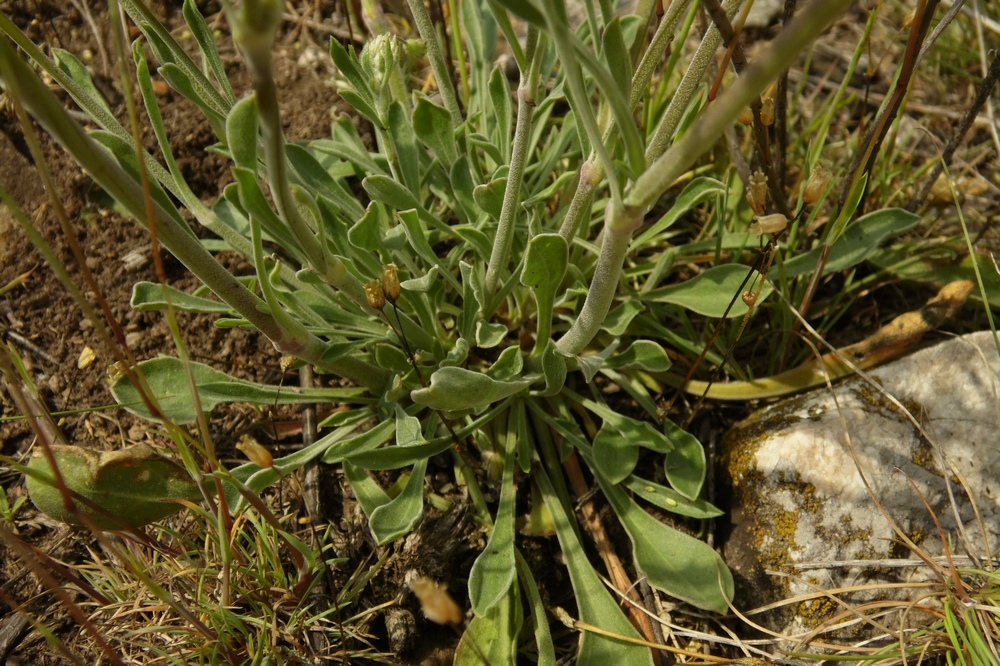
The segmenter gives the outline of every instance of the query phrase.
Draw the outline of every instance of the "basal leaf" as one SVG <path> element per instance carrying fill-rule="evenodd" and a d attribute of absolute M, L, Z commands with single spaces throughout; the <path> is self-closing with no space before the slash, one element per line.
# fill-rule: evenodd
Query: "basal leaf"
<path fill-rule="evenodd" d="M 379 546 L 385 545 L 394 541 L 409 533 L 419 520 L 423 512 L 424 478 L 428 458 L 421 458 L 415 465 L 401 493 L 391 501 L 376 508 L 369 516 L 369 526 Z"/>
<path fill-rule="evenodd" d="M 178 310 L 201 313 L 222 314 L 229 314 L 233 312 L 231 307 L 221 302 L 191 295 L 169 286 L 165 289 L 169 295 L 171 306 Z M 157 283 L 139 282 L 134 285 L 131 300 L 132 307 L 141 311 L 153 311 L 166 309 L 167 303 L 163 285 Z"/>
<path fill-rule="evenodd" d="M 706 476 L 706 460 L 704 448 L 695 437 L 674 424 L 668 419 L 663 419 L 664 434 L 672 442 L 673 448 L 667 454 L 665 465 L 666 475 L 672 486 L 681 494 L 691 500 L 696 499 L 699 495 Z"/>
<path fill-rule="evenodd" d="M 640 636 L 626 618 L 596 573 L 579 541 L 571 520 L 544 471 L 540 469 L 538 474 L 531 476 L 537 481 L 556 528 L 558 538 L 570 577 L 581 620 L 610 633 L 600 634 L 587 631 L 581 634 L 577 663 L 597 666 L 602 665 L 645 666 L 653 664 L 649 649 L 628 642 L 616 640 L 610 636 L 619 635 L 636 640 Z"/>
<path fill-rule="evenodd" d="M 339 400 L 351 397 L 359 397 L 364 389 L 309 389 L 261 385 L 237 379 L 203 364 L 191 362 L 190 367 L 203 410 L 209 411 L 222 402 L 247 402 L 255 404 L 295 404 Z M 162 357 L 141 362 L 138 367 L 145 377 L 151 392 L 155 397 L 164 416 L 178 423 L 191 423 L 198 417 L 193 403 L 183 361 L 173 357 Z M 145 419 L 154 419 L 126 374 L 122 372 L 111 383 L 111 392 L 117 402 L 131 412 Z"/>
<path fill-rule="evenodd" d="M 633 554 L 637 567 L 647 578 L 649 583 L 670 595 L 704 609 L 725 614 L 734 592 L 734 582 L 731 573 L 719 555 L 705 543 L 664 524 L 644 511 L 622 490 L 597 473 L 598 481 L 633 543 Z"/>
<path fill-rule="evenodd" d="M 456 367 L 443 367 L 432 373 L 429 387 L 415 390 L 410 394 L 414 402 L 445 411 L 458 411 L 483 407 L 520 392 L 531 383 L 527 380 L 497 381 L 482 373 Z"/>
<path fill-rule="evenodd" d="M 625 439 L 619 431 L 605 422 L 594 438 L 593 445 L 593 452 L 594 462 L 611 483 L 616 484 L 622 481 L 632 473 L 638 461 L 638 446 L 633 442 Z"/>
<path fill-rule="evenodd" d="M 744 290 L 751 284 L 759 284 L 761 278 L 757 271 L 739 264 L 726 264 L 713 267 L 682 283 L 648 292 L 642 298 L 647 301 L 675 304 L 702 315 L 717 318 L 722 317 L 747 277 L 749 271 L 753 270 L 753 275 L 746 283 Z M 738 317 L 746 314 L 748 307 L 741 298 L 737 298 L 729 312 L 728 317 Z M 758 306 L 774 289 L 769 282 L 764 282 L 756 302 Z"/>
<path fill-rule="evenodd" d="M 626 370 L 637 369 L 652 372 L 664 372 L 672 366 L 669 358 L 661 345 L 649 340 L 639 339 L 623 351 L 610 357 L 605 364 L 605 368 Z"/>
<path fill-rule="evenodd" d="M 913 228 L 919 223 L 920 217 L 903 209 L 897 208 L 887 208 L 867 214 L 850 224 L 833 244 L 830 249 L 824 271 L 825 275 L 857 265 L 871 256 L 888 237 L 900 234 Z M 823 248 L 819 247 L 811 251 L 786 261 L 784 265 L 785 275 L 792 277 L 811 273 L 817 264 Z"/>
<path fill-rule="evenodd" d="M 145 443 L 121 449 L 109 451 L 96 451 L 78 446 L 51 445 L 50 449 L 67 488 L 92 502 L 127 525 L 139 527 L 161 519 L 180 510 L 182 505 L 171 500 L 197 501 L 201 499 L 200 490 L 183 467 L 158 454 Z M 37 448 L 28 468 L 26 484 L 30 497 L 37 508 L 54 519 L 71 524 L 82 524 L 75 512 L 67 510 L 48 458 Z M 107 515 L 88 506 L 82 502 L 76 502 L 77 511 L 86 516 L 100 529 L 118 530 L 124 527 Z"/>

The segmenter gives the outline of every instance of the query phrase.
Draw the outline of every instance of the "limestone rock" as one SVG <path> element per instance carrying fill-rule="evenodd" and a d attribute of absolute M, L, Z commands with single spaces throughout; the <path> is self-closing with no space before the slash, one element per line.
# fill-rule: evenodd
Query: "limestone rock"
<path fill-rule="evenodd" d="M 725 466 L 732 490 L 732 530 L 724 553 L 738 580 L 737 606 L 749 608 L 803 594 L 857 585 L 885 583 L 918 583 L 941 579 L 938 573 L 923 565 L 892 527 L 891 520 L 903 535 L 932 556 L 943 556 L 942 538 L 921 497 L 937 517 L 956 556 L 986 559 L 1000 546 L 1000 356 L 991 334 L 985 331 L 944 342 L 869 372 L 875 385 L 858 376 L 834 386 L 833 394 L 827 388 L 767 406 L 734 428 L 724 440 Z M 815 627 L 840 608 L 822 599 L 791 607 L 770 622 L 772 629 L 794 634 Z M 906 588 L 855 593 L 847 597 L 855 604 L 872 599 L 909 598 L 919 593 Z"/>

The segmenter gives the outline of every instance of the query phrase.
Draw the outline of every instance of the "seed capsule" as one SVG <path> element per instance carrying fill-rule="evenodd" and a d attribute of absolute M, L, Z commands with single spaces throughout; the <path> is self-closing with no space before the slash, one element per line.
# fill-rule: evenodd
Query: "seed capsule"
<path fill-rule="evenodd" d="M 244 435 L 236 446 L 236 448 L 244 453 L 250 461 L 262 468 L 269 468 L 273 466 L 273 457 L 269 451 L 255 440 L 248 435 Z"/>
<path fill-rule="evenodd" d="M 832 173 L 821 165 L 817 164 L 811 172 L 804 189 L 803 194 L 803 201 L 810 205 L 817 203 L 821 198 L 825 192 L 832 178 Z"/>
<path fill-rule="evenodd" d="M 381 310 L 384 308 L 386 301 L 381 281 L 376 279 L 365 284 L 364 288 L 369 305 L 376 310 Z"/>
<path fill-rule="evenodd" d="M 397 266 L 391 263 L 382 267 L 383 271 L 381 284 L 383 293 L 386 299 L 391 303 L 395 303 L 400 294 L 400 284 L 397 271 Z"/>
<path fill-rule="evenodd" d="M 757 170 L 751 176 L 748 184 L 746 196 L 747 201 L 753 211 L 758 215 L 762 215 L 764 211 L 767 198 L 767 177 L 761 170 Z"/>
<path fill-rule="evenodd" d="M 761 121 L 764 126 L 769 126 L 773 125 L 775 118 L 775 107 L 773 98 L 769 96 L 762 99 L 761 112 Z"/>
<path fill-rule="evenodd" d="M 781 233 L 787 226 L 788 221 L 785 215 L 779 213 L 768 215 L 755 217 L 754 221 L 750 224 L 749 231 L 753 235 L 772 234 Z"/>

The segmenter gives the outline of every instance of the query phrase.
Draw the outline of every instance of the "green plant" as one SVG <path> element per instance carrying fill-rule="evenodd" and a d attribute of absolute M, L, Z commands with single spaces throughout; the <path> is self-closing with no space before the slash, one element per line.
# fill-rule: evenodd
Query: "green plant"
<path fill-rule="evenodd" d="M 693 8 L 675 0 L 647 40 L 656 1 L 639 2 L 633 16 L 615 18 L 609 2 L 589 3 L 586 22 L 573 30 L 563 3 L 510 0 L 452 2 L 452 35 L 466 64 L 457 90 L 437 32 L 421 1 L 409 3 L 442 103 L 416 91 L 411 77 L 419 56 L 388 31 L 374 36 L 359 55 L 331 41 L 341 96 L 370 127 L 375 148 L 368 149 L 354 122 L 343 114 L 333 118 L 331 138 L 288 144 L 282 134 L 270 54 L 281 8 L 274 2 L 248 1 L 226 14 L 253 81 L 254 94 L 237 101 L 204 20 L 189 0 L 183 9 L 202 62 L 198 64 L 138 0 L 120 2 L 143 36 L 131 46 L 135 77 L 166 166 L 134 148 L 133 135 L 113 118 L 79 60 L 61 51 L 52 60 L 0 15 L 0 28 L 102 128 L 88 133 L 75 123 L 6 39 L 0 41 L 0 75 L 12 98 L 58 140 L 102 187 L 215 293 L 183 294 L 165 284 L 137 284 L 132 301 L 136 308 L 212 312 L 224 327 L 252 327 L 268 337 L 280 353 L 354 383 L 359 389 L 297 391 L 247 384 L 185 359 L 124 362 L 112 388 L 123 407 L 165 425 L 220 535 L 230 515 L 250 504 L 262 516 L 270 515 L 256 495 L 283 475 L 314 461 L 342 465 L 379 545 L 407 534 L 422 516 L 427 460 L 450 451 L 490 541 L 468 576 L 473 617 L 457 658 L 506 664 L 518 650 L 525 607 L 530 609 L 539 661 L 554 661 L 545 612 L 516 544 L 515 507 L 519 476 L 535 490 L 534 514 L 548 513 L 565 556 L 582 622 L 631 639 L 639 638 L 585 556 L 571 509 L 585 462 L 631 540 L 636 567 L 652 586 L 701 608 L 724 613 L 733 593 L 732 576 L 711 547 L 653 517 L 635 498 L 668 512 L 703 520 L 721 513 L 703 499 L 706 457 L 699 441 L 658 413 L 657 400 L 670 364 L 664 345 L 697 355 L 700 341 L 690 317 L 737 318 L 749 313 L 749 302 L 730 302 L 748 276 L 743 264 L 721 264 L 685 281 L 679 270 L 681 258 L 696 253 L 740 252 L 758 241 L 733 223 L 739 185 L 695 174 L 696 162 L 799 52 L 850 3 L 826 2 L 797 19 L 708 106 L 705 74 L 723 35 L 712 27 L 676 89 L 666 89 L 678 60 L 663 57 L 671 38 L 690 29 Z M 308 447 L 262 468 L 252 463 L 229 470 L 217 462 L 205 423 L 204 412 L 222 401 L 266 402 L 335 399 L 351 408 L 319 424 L 330 431 Z M 234 181 L 214 205 L 205 206 L 186 184 L 172 156 L 153 92 L 147 48 L 161 77 L 204 112 L 220 141 L 214 149 L 232 158 Z M 862 177 L 817 248 L 784 261 L 779 268 L 783 291 L 795 278 L 847 269 L 870 257 L 874 242 L 913 227 L 916 217 L 899 210 L 882 211 L 852 224 L 866 180 Z M 579 645 L 581 662 L 648 663 L 647 648 L 587 631 Z M 711 211 L 715 236 L 670 248 L 672 226 L 699 205 Z M 520 74 L 515 107 L 503 69 L 493 66 L 494 46 L 502 32 Z M 210 252 L 234 249 L 255 267 L 256 275 L 240 279 L 223 270 Z M 376 482 L 370 471 L 408 468 L 410 476 L 394 498 Z M 69 489 L 87 498 L 89 488 L 50 478 L 69 515 L 80 517 Z M 201 242 L 180 214 L 176 201 L 218 238 Z M 636 472 L 640 456 L 665 459 L 657 479 Z M 501 462 L 496 479 L 477 473 L 478 460 L 489 454 Z M 482 482 L 499 482 L 499 505 L 492 511 L 479 488 Z M 758 273 L 750 273 L 762 286 L 750 303 L 761 304 L 771 288 Z M 199 421 L 202 439 L 193 439 L 175 425 Z M 303 547 L 297 569 L 304 576 L 316 571 Z M 519 41 L 511 21 L 515 14 L 528 28 Z M 659 203 L 671 187 L 685 183 L 669 205 Z M 795 218 L 789 236 L 797 237 L 809 215 Z M 720 8 L 731 16 L 739 3 L 729 1 Z"/>

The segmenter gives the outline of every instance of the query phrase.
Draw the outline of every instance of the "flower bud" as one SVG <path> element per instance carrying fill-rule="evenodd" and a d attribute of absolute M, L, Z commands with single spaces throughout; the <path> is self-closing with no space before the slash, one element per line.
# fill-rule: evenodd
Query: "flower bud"
<path fill-rule="evenodd" d="M 369 305 L 376 310 L 381 310 L 385 307 L 386 300 L 384 295 L 381 281 L 375 279 L 365 284 L 364 288 Z"/>
<path fill-rule="evenodd" d="M 761 171 L 757 170 L 751 176 L 748 184 L 746 196 L 747 201 L 753 211 L 758 215 L 763 214 L 767 198 L 767 176 Z"/>
<path fill-rule="evenodd" d="M 737 117 L 737 121 L 744 125 L 748 126 L 753 124 L 754 118 L 752 109 L 749 107 L 743 107 L 740 111 Z"/>
<path fill-rule="evenodd" d="M 393 35 L 386 33 L 375 36 L 367 42 L 362 51 L 360 58 L 372 77 L 373 88 L 377 90 L 385 83 L 387 83 L 397 65 L 403 47 Z"/>
<path fill-rule="evenodd" d="M 773 125 L 775 118 L 775 109 L 773 97 L 767 96 L 762 99 L 761 110 L 761 121 L 764 126 L 769 126 Z"/>
<path fill-rule="evenodd" d="M 383 271 L 381 283 L 384 296 L 391 303 L 395 303 L 400 294 L 400 284 L 397 271 L 397 266 L 391 263 L 382 267 Z"/>
<path fill-rule="evenodd" d="M 832 173 L 821 165 L 817 164 L 812 170 L 805 186 L 803 193 L 803 201 L 810 205 L 817 203 L 822 197 L 826 190 L 832 178 Z"/>
<path fill-rule="evenodd" d="M 245 454 L 250 461 L 262 468 L 269 468 L 273 466 L 273 458 L 270 452 L 249 435 L 244 435 L 236 446 L 236 448 Z"/>
<path fill-rule="evenodd" d="M 749 232 L 754 235 L 773 234 L 779 233 L 784 230 L 787 226 L 788 221 L 786 216 L 780 213 L 755 217 L 749 228 Z"/>

